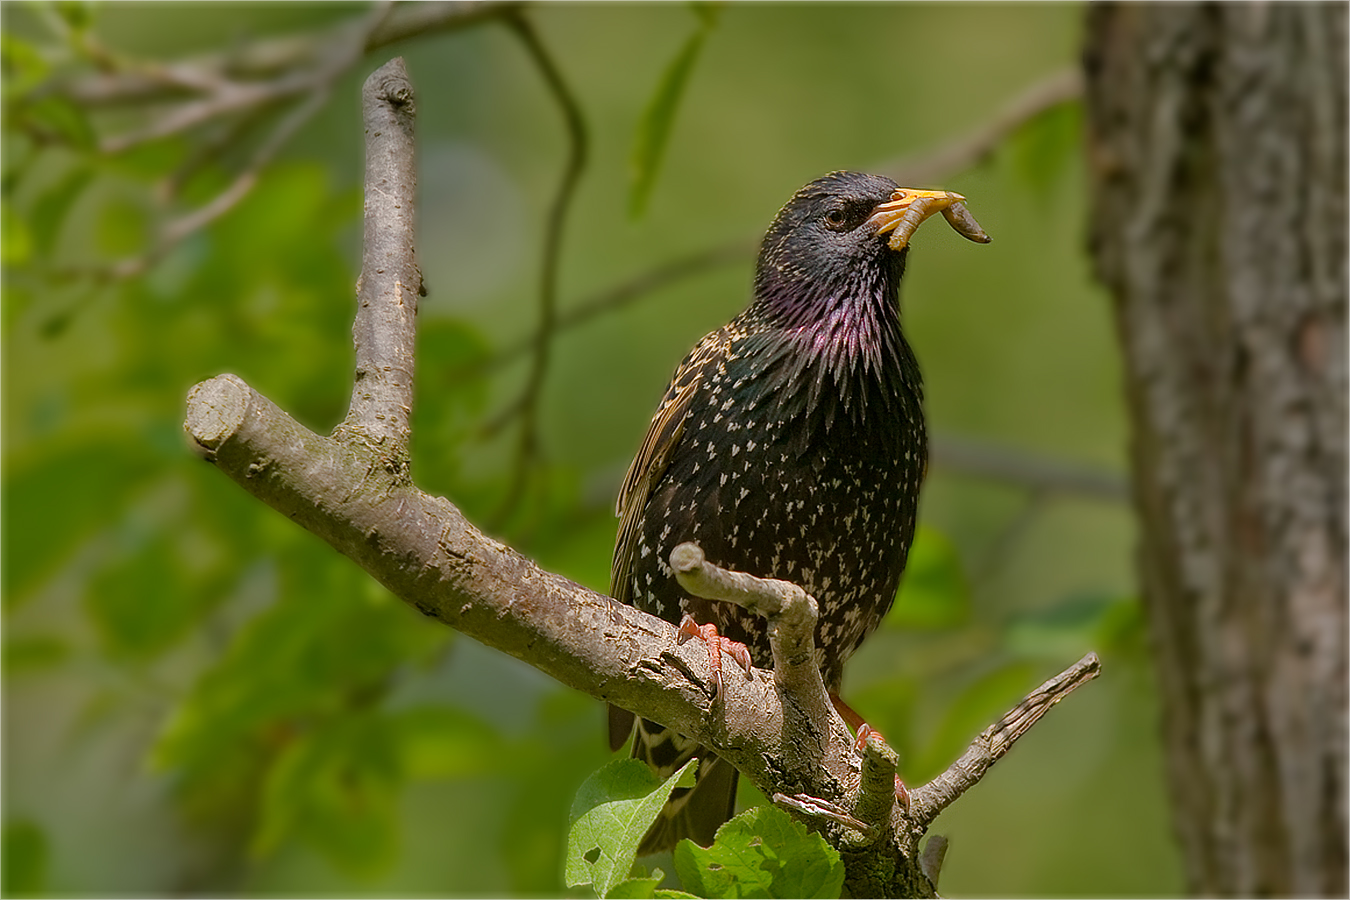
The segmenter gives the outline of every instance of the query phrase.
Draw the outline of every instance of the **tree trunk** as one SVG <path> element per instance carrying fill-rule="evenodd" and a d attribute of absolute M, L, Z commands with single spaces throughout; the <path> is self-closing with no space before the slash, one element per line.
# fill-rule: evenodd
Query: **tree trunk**
<path fill-rule="evenodd" d="M 1126 367 L 1135 498 L 1141 526 L 1139 566 L 1159 680 L 1174 816 L 1192 892 L 1205 895 L 1345 895 L 1347 891 L 1347 386 L 1346 7 L 1340 4 L 1096 5 L 1089 10 L 1086 62 L 1093 252 L 1099 275 L 1111 290 Z"/>

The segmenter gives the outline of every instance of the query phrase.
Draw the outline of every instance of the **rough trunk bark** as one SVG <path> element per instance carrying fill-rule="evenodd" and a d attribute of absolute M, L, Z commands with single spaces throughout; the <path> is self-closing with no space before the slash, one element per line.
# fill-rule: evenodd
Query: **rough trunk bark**
<path fill-rule="evenodd" d="M 1093 196 L 1091 243 L 1099 275 L 1112 291 L 1127 372 L 1135 494 L 1142 535 L 1138 559 L 1165 715 L 1163 724 L 1176 823 L 1192 891 L 1205 895 L 1345 895 L 1347 891 L 1347 198 L 1347 8 L 1341 4 L 1094 5 L 1089 12 L 1086 60 L 1089 158 Z"/>

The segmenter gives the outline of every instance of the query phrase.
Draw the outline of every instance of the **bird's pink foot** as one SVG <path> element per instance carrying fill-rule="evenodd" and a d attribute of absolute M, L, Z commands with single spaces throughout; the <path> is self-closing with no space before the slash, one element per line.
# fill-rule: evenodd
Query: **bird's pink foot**
<path fill-rule="evenodd" d="M 846 723 L 855 729 L 856 735 L 854 746 L 855 753 L 862 754 L 870 737 L 874 736 L 884 741 L 882 734 L 864 721 L 860 715 L 835 694 L 830 693 L 830 700 Z M 896 775 L 894 781 L 896 799 L 904 810 L 910 810 L 910 799 L 908 791 L 899 775 Z"/>
<path fill-rule="evenodd" d="M 718 695 L 722 687 L 721 656 L 724 651 L 750 676 L 753 666 L 748 649 L 744 644 L 722 637 L 714 624 L 698 625 L 691 615 L 685 612 L 678 629 L 678 643 L 682 644 L 693 637 L 702 640 L 707 644 L 709 655 L 709 665 L 714 674 Z"/>

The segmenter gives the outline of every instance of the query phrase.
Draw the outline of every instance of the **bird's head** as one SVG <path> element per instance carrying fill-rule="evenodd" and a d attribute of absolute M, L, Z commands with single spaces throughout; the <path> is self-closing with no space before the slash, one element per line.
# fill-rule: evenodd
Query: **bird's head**
<path fill-rule="evenodd" d="M 886 177 L 852 172 L 834 172 L 805 185 L 780 210 L 764 237 L 756 269 L 756 298 L 762 301 L 781 302 L 787 297 L 798 303 L 819 299 L 837 300 L 844 296 L 894 297 L 906 254 L 908 240 L 927 217 L 939 212 L 948 213 L 965 198 L 950 192 L 902 188 Z M 948 220 L 971 240 L 988 241 L 981 231 L 964 229 L 951 214 Z"/>

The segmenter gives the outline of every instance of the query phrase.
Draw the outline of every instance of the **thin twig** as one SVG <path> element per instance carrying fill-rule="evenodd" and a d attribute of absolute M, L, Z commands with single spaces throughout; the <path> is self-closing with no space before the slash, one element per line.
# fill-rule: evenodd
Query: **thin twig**
<path fill-rule="evenodd" d="M 353 329 L 355 352 L 355 377 L 349 413 L 336 434 L 358 436 L 377 449 L 388 472 L 406 476 L 413 386 L 416 312 L 422 285 L 414 249 L 417 172 L 415 162 L 415 98 L 403 59 L 399 56 L 369 75 L 361 91 L 366 139 L 362 271 L 357 285 L 358 303 Z"/>
<path fill-rule="evenodd" d="M 170 220 L 162 229 L 154 246 L 143 254 L 114 263 L 108 270 L 109 276 L 116 280 L 130 279 L 143 273 L 167 255 L 188 237 L 203 230 L 235 208 L 255 187 L 263 170 L 275 157 L 284 146 L 326 104 L 331 92 L 331 83 L 315 88 L 313 93 L 288 113 L 254 154 L 245 168 L 238 173 L 228 186 L 203 206 Z M 172 188 L 167 184 L 165 194 Z"/>
<path fill-rule="evenodd" d="M 773 680 L 783 695 L 785 707 L 795 710 L 800 715 L 802 728 L 827 740 L 837 724 L 839 739 L 847 741 L 848 737 L 843 722 L 830 703 L 815 653 L 815 631 L 819 616 L 818 602 L 799 586 L 790 582 L 724 569 L 708 561 L 698 544 L 686 542 L 676 546 L 670 554 L 669 563 L 681 588 L 697 597 L 735 604 L 768 619 L 768 634 L 773 663 Z"/>
<path fill-rule="evenodd" d="M 726 265 L 743 261 L 755 252 L 756 243 L 752 241 L 737 241 L 699 251 L 661 265 L 580 299 L 570 310 L 559 312 L 555 321 L 554 334 L 558 335 L 606 314 L 631 305 L 667 286 Z M 458 377 L 480 377 L 514 362 L 535 347 L 540 337 L 540 331 L 499 349 L 491 356 L 454 374 Z"/>
<path fill-rule="evenodd" d="M 183 91 L 209 92 L 222 78 L 250 79 L 274 77 L 279 73 L 304 68 L 327 56 L 326 48 L 335 44 L 344 45 L 349 40 L 353 22 L 346 20 L 320 33 L 276 37 L 249 43 L 223 53 L 214 53 L 171 63 L 159 63 L 124 59 L 96 45 L 101 71 L 51 88 L 86 107 L 157 102 L 181 96 Z M 510 12 L 521 5 L 517 2 L 478 2 L 474 0 L 452 0 L 448 2 L 400 3 L 381 25 L 368 34 L 361 52 L 366 53 L 405 39 L 468 27 Z"/>
<path fill-rule="evenodd" d="M 1023 451 L 1004 445 L 995 445 L 967 438 L 944 435 L 934 437 L 931 447 L 931 463 L 934 469 L 1017 484 L 1039 493 L 1050 494 L 1072 494 L 1111 503 L 1124 503 L 1128 501 L 1129 487 L 1128 480 L 1124 475 L 1110 470 Z"/>
<path fill-rule="evenodd" d="M 871 826 L 877 835 L 884 834 L 892 820 L 892 810 L 897 797 L 897 783 L 898 754 L 873 730 L 868 736 L 864 744 L 860 775 L 859 796 L 854 810 L 857 817 Z"/>
<path fill-rule="evenodd" d="M 804 816 L 829 820 L 859 832 L 871 839 L 877 832 L 876 827 L 860 820 L 851 815 L 838 804 L 804 794 L 786 795 L 780 792 L 773 794 L 771 801 L 777 806 L 795 811 Z"/>
<path fill-rule="evenodd" d="M 1095 653 L 1089 653 L 1082 659 L 1032 692 L 997 722 L 981 733 L 962 756 L 944 772 L 925 785 L 911 792 L 911 815 L 916 825 L 926 828 L 943 810 L 981 780 L 990 767 L 1010 750 L 1013 744 L 1056 704 L 1071 692 L 1100 675 L 1100 663 Z"/>
<path fill-rule="evenodd" d="M 185 239 L 207 227 L 236 207 L 255 187 L 264 168 L 271 163 L 283 148 L 325 105 L 338 78 L 355 65 L 362 56 L 370 33 L 380 28 L 393 7 L 392 0 L 385 0 L 371 11 L 354 31 L 349 28 L 347 46 L 330 48 L 326 64 L 302 76 L 290 76 L 280 85 L 262 86 L 250 95 L 256 102 L 244 105 L 240 126 L 269 107 L 297 94 L 303 94 L 303 100 L 280 120 L 228 186 L 203 206 L 170 220 L 161 230 L 153 246 L 143 254 L 83 273 L 101 281 L 130 279 L 143 273 L 167 255 Z M 180 170 L 161 183 L 160 195 L 167 199 L 174 194 L 183 174 Z M 170 117 L 149 130 L 166 129 L 171 133 L 186 119 Z M 103 152 L 113 152 L 124 143 L 120 138 L 104 142 Z M 227 103 L 218 107 L 220 113 L 233 107 Z"/>
<path fill-rule="evenodd" d="M 533 347 L 533 361 L 519 400 L 513 406 L 512 411 L 521 417 L 520 433 L 508 493 L 495 517 L 498 527 L 514 513 L 525 493 L 530 470 L 539 453 L 538 404 L 545 382 L 557 325 L 558 276 L 565 220 L 587 161 L 588 135 L 581 109 L 572 91 L 529 20 L 517 11 L 504 19 L 522 43 L 563 115 L 568 139 L 568 153 L 562 176 L 547 217 L 539 290 L 540 320 Z"/>

